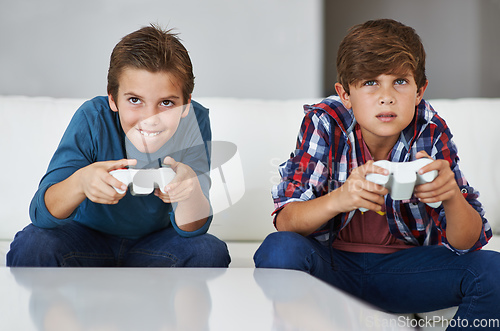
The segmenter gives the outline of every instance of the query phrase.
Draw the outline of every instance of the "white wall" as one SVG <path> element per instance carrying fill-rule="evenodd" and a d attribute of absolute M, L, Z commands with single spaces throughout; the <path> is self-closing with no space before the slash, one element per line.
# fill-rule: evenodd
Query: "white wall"
<path fill-rule="evenodd" d="M 14 1 L 0 0 L 0 94 L 88 98 L 106 93 L 106 79 L 109 57 L 113 47 L 121 37 L 151 22 L 170 27 L 175 27 L 192 57 L 196 79 L 194 97 L 232 97 L 278 99 L 321 96 L 322 90 L 321 72 L 322 58 L 322 43 L 321 0 L 248 0 L 242 1 L 220 0 L 87 0 L 83 1 L 63 0 L 22 0 Z"/>
<path fill-rule="evenodd" d="M 233 97 L 270 99 L 315 98 L 331 94 L 335 80 L 335 58 L 338 45 L 349 27 L 369 19 L 385 17 L 395 18 L 415 28 L 422 38 L 428 54 L 427 69 L 430 85 L 426 94 L 426 98 L 500 97 L 500 66 L 497 61 L 500 50 L 500 0 L 359 0 L 353 1 L 333 0 L 119 0 L 0 0 L 0 95 L 16 95 L 70 97 L 88 98 L 105 93 L 107 68 L 111 50 L 121 37 L 151 22 L 176 28 L 192 57 L 196 78 L 194 97 Z M 323 16 L 323 4 L 328 10 Z"/>

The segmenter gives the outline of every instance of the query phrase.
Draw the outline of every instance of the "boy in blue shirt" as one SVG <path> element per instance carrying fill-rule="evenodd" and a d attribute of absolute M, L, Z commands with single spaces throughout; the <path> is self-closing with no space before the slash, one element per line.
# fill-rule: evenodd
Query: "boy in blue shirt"
<path fill-rule="evenodd" d="M 111 55 L 108 77 L 108 97 L 97 97 L 84 103 L 76 112 L 67 128 L 30 205 L 31 224 L 16 235 L 7 257 L 7 266 L 77 266 L 100 267 L 124 266 L 209 267 L 227 267 L 230 259 L 225 243 L 207 233 L 211 220 L 211 209 L 208 195 L 210 183 L 209 174 L 210 167 L 208 147 L 211 137 L 208 110 L 190 98 L 195 84 L 191 61 L 187 51 L 174 34 L 151 25 L 138 30 L 124 37 L 115 47 Z M 175 178 L 164 188 L 165 194 L 157 187 L 152 195 L 133 196 L 126 185 L 109 173 L 114 170 L 127 167 L 136 168 L 153 168 L 168 165 L 175 173 Z M 115 188 L 125 191 L 121 194 Z"/>
<path fill-rule="evenodd" d="M 338 94 L 312 106 L 305 106 L 305 114 L 294 154 L 280 167 L 281 181 L 272 191 L 275 207 L 275 225 L 278 231 L 268 236 L 254 256 L 256 267 L 302 270 L 390 312 L 401 313 L 417 313 L 458 306 L 453 326 L 475 326 L 474 322 L 492 320 L 497 328 L 500 321 L 498 302 L 500 287 L 496 277 L 500 272 L 500 253 L 480 250 L 493 234 L 475 190 L 469 185 L 459 167 L 457 151 L 450 131 L 445 122 L 422 97 L 428 85 L 425 73 L 425 53 L 420 39 L 413 29 L 395 21 L 382 19 L 354 26 L 340 44 L 337 61 L 338 82 L 335 86 Z M 388 193 L 388 189 L 367 180 L 366 175 L 370 173 L 388 175 L 388 170 L 373 165 L 375 161 L 409 162 L 421 158 L 432 158 L 433 162 L 419 169 L 420 174 L 435 170 L 438 174 L 434 181 L 416 186 L 411 200 L 394 201 Z M 434 209 L 426 204 L 443 202 Z"/>

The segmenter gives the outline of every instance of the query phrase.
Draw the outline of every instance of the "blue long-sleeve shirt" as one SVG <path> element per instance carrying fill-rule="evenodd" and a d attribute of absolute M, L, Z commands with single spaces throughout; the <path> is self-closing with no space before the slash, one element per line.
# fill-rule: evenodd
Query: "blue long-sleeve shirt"
<path fill-rule="evenodd" d="M 172 205 L 164 202 L 153 194 L 145 196 L 132 196 L 130 191 L 115 205 L 97 204 L 86 198 L 67 219 L 58 219 L 51 215 L 45 204 L 44 195 L 49 187 L 64 180 L 80 169 L 95 162 L 137 157 L 139 164 L 145 165 L 148 161 L 159 157 L 172 156 L 175 160 L 188 165 L 196 172 L 202 189 L 207 199 L 210 184 L 209 171 L 210 167 L 208 153 L 204 143 L 211 141 L 211 133 L 208 109 L 193 101 L 188 116 L 182 119 L 176 132 L 168 142 L 154 155 L 143 154 L 131 148 L 121 126 L 118 114 L 110 109 L 107 97 L 97 97 L 86 102 L 77 110 L 69 124 L 49 164 L 47 172 L 42 179 L 30 205 L 30 217 L 33 224 L 42 228 L 52 228 L 70 221 L 75 221 L 96 230 L 121 237 L 135 239 L 172 225 L 181 236 L 192 236 L 204 233 L 208 230 L 211 217 L 202 228 L 192 232 L 181 231 L 176 225 Z"/>

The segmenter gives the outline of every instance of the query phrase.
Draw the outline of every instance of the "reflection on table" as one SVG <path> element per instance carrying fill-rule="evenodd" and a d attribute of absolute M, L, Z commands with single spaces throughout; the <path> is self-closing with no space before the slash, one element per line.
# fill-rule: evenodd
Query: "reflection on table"
<path fill-rule="evenodd" d="M 215 331 L 316 330 L 398 330 L 403 328 L 393 315 L 384 313 L 303 272 L 289 270 L 241 268 L 218 269 L 194 268 L 0 268 L 0 330 L 21 331 L 41 330 L 48 331 L 128 331 L 211 330 Z"/>
<path fill-rule="evenodd" d="M 208 330 L 208 322 L 212 306 L 207 281 L 223 274 L 226 269 L 203 269 L 203 272 L 189 272 L 185 269 L 166 270 L 162 269 L 94 269 L 80 268 L 76 269 L 12 268 L 11 271 L 17 282 L 31 291 L 29 306 L 30 315 L 36 327 L 40 330 L 48 331 L 57 330 L 65 331 L 78 330 L 143 330 L 147 331 L 162 330 Z"/>
<path fill-rule="evenodd" d="M 289 271 L 285 274 L 282 270 L 272 269 L 255 269 L 254 278 L 265 294 L 273 303 L 274 313 L 273 330 L 306 330 L 310 331 L 337 330 L 401 330 L 408 329 L 397 316 L 382 312 L 367 304 L 305 273 L 296 271 Z"/>

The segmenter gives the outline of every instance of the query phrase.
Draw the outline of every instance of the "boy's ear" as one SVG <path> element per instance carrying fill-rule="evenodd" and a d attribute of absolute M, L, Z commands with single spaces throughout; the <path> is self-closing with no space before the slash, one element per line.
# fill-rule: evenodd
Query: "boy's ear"
<path fill-rule="evenodd" d="M 350 96 L 345 90 L 342 84 L 338 83 L 335 84 L 335 89 L 343 104 L 347 109 L 350 109 L 351 107 Z"/>
<path fill-rule="evenodd" d="M 109 105 L 112 111 L 117 112 L 118 110 L 118 108 L 114 99 L 112 95 L 110 94 L 108 94 L 108 99 Z"/>
<path fill-rule="evenodd" d="M 425 91 L 428 85 L 428 80 L 426 80 L 425 84 L 421 88 L 417 90 L 417 96 L 415 106 L 419 106 L 418 105 L 421 101 L 423 97 Z"/>
<path fill-rule="evenodd" d="M 191 94 L 190 94 L 188 99 L 186 103 L 185 103 L 183 107 L 184 107 L 182 114 L 181 113 L 181 118 L 183 118 L 187 116 L 189 112 L 191 103 Z"/>

